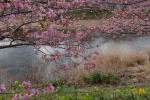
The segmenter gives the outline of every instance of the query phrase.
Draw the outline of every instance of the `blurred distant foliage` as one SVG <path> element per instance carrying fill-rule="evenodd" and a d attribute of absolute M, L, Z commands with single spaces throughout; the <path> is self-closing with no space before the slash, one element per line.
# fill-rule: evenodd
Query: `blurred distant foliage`
<path fill-rule="evenodd" d="M 85 19 L 99 19 L 105 17 L 110 17 L 112 13 L 110 10 L 101 9 L 103 10 L 97 9 L 78 9 L 80 10 L 76 10 L 69 12 L 68 12 L 65 14 L 76 18 Z"/>
<path fill-rule="evenodd" d="M 148 10 L 149 14 L 150 12 L 150 7 Z"/>

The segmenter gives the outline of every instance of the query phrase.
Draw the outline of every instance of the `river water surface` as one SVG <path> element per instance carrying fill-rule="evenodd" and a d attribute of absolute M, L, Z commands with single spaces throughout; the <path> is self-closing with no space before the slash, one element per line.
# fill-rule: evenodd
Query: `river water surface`
<path fill-rule="evenodd" d="M 36 77 L 39 77 L 39 80 L 45 80 L 54 79 L 53 75 L 50 74 L 52 74 L 51 69 L 56 67 L 57 66 L 56 62 L 52 62 L 48 64 L 43 61 L 39 56 L 40 55 L 35 54 L 34 48 L 29 46 L 24 47 L 14 48 L 0 49 L 0 83 L 6 83 L 13 80 L 26 80 L 30 75 L 28 74 L 33 74 L 35 71 L 39 73 L 37 74 L 42 74 Z M 104 38 L 101 37 L 94 40 L 89 43 L 90 44 L 92 48 L 91 49 L 87 49 L 83 55 L 87 56 L 87 55 L 96 50 L 102 54 L 106 55 L 113 51 L 114 50 L 118 50 L 119 53 L 120 51 L 122 55 L 125 54 L 136 53 L 145 54 L 145 52 L 148 54 L 150 54 L 150 36 L 147 36 L 143 37 L 136 37 L 128 39 L 126 39 L 118 41 L 109 40 L 104 42 Z M 68 64 L 74 63 L 72 62 L 78 63 L 82 61 L 82 59 L 70 58 L 63 57 L 60 61 L 61 61 Z M 51 48 L 46 48 L 51 52 L 53 52 L 53 49 Z M 0 45 L 4 44 L 6 42 L 1 42 Z M 45 52 L 48 52 L 46 51 L 42 50 Z M 98 47 L 96 46 L 99 45 Z"/>

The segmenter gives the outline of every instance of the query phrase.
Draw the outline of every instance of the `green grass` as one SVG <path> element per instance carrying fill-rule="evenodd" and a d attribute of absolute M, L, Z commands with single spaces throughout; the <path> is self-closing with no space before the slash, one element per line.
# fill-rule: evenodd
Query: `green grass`
<path fill-rule="evenodd" d="M 39 100 L 45 100 L 45 97 L 49 97 L 53 100 L 150 100 L 150 88 L 148 87 L 134 87 L 130 88 L 132 87 L 115 88 L 93 87 L 88 87 L 90 88 L 80 89 L 66 88 L 60 89 L 62 90 L 53 94 L 43 94 L 39 97 L 44 98 Z"/>
<path fill-rule="evenodd" d="M 30 98 L 30 100 L 150 100 L 150 88 L 149 86 L 141 87 L 128 86 L 126 87 L 109 87 L 95 86 L 91 86 L 93 87 L 80 88 L 78 89 L 66 87 L 58 87 L 56 91 L 57 92 L 45 94 L 40 94 L 38 97 Z M 10 100 L 10 99 L 12 96 L 12 94 L 0 94 L 0 100 Z"/>
<path fill-rule="evenodd" d="M 51 83 L 56 87 L 55 92 L 45 93 L 42 90 L 46 83 L 44 83 L 32 84 L 32 88 L 38 88 L 40 92 L 41 93 L 34 97 L 29 98 L 31 99 L 29 100 L 150 100 L 150 86 L 146 86 L 140 87 L 131 85 L 127 86 L 114 86 L 110 85 L 115 83 L 114 82 L 118 81 L 117 77 L 111 74 L 103 74 L 99 72 L 96 71 L 89 74 L 83 78 L 85 82 L 87 82 L 84 87 L 76 88 L 75 87 L 66 85 L 65 81 L 63 80 L 54 80 L 49 83 Z M 18 81 L 14 81 L 16 82 L 12 82 L 8 87 L 7 85 L 8 93 L 6 93 L 0 94 L 0 100 L 11 100 L 11 99 L 16 92 L 18 94 L 24 94 L 25 92 L 20 85 L 22 84 Z M 13 90 L 15 93 L 12 93 Z M 107 87 L 106 85 L 107 83 Z"/>
<path fill-rule="evenodd" d="M 85 83 L 90 84 L 114 84 L 118 82 L 119 80 L 120 79 L 116 76 L 110 73 L 108 74 L 103 74 L 99 72 L 95 71 L 97 72 L 93 72 L 88 75 L 84 76 L 83 79 Z"/>

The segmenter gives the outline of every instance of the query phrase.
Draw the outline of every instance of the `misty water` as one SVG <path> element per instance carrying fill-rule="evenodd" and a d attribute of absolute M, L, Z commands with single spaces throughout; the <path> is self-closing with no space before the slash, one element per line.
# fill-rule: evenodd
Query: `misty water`
<path fill-rule="evenodd" d="M 6 83 L 13 80 L 27 80 L 30 75 L 31 74 L 35 73 L 35 72 L 39 74 L 38 78 L 40 79 L 38 80 L 47 80 L 56 78 L 52 75 L 52 68 L 58 67 L 57 66 L 57 61 L 53 62 L 51 62 L 48 64 L 43 61 L 39 56 L 39 55 L 35 53 L 34 48 L 30 46 L 25 46 L 27 47 L 8 48 L 4 49 L 0 49 L 0 82 Z M 146 52 L 144 51 L 150 52 L 150 36 L 147 36 L 143 37 L 136 37 L 128 39 L 126 39 L 118 41 L 109 40 L 105 41 L 106 40 L 102 37 L 95 39 L 89 43 L 91 47 L 91 49 L 87 49 L 83 55 L 86 56 L 90 54 L 92 52 L 96 50 L 104 54 L 106 54 L 110 52 L 113 48 L 115 48 L 119 49 L 123 53 L 127 53 L 131 51 L 139 52 L 141 53 Z M 82 61 L 82 58 L 71 58 L 63 57 L 58 60 L 67 64 L 78 63 Z M 53 52 L 54 51 L 50 48 L 46 48 L 51 52 Z M 44 48 L 43 50 L 44 52 L 48 52 L 49 51 L 44 51 Z M 4 44 L 2 41 L 0 44 Z M 63 50 L 59 50 L 62 51 L 63 53 Z M 99 47 L 96 46 L 99 45 Z"/>

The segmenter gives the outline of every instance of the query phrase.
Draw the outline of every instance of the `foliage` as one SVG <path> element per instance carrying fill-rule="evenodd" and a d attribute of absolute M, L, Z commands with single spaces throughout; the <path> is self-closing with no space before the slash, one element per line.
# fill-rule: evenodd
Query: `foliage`
<path fill-rule="evenodd" d="M 37 99 L 44 100 L 49 100 L 47 99 L 56 100 L 149 100 L 150 98 L 150 90 L 149 86 L 141 87 L 134 86 L 118 87 L 111 87 L 91 86 L 93 87 L 88 87 L 80 89 L 68 88 L 67 87 L 57 88 L 55 92 L 45 93 L 41 93 L 37 96 L 30 97 L 30 99 L 28 100 L 39 100 Z M 0 95 L 0 99 L 6 100 L 10 100 L 10 98 L 15 94 L 9 94 L 5 93 Z"/>
<path fill-rule="evenodd" d="M 95 19 L 99 19 L 104 17 L 108 17 L 111 16 L 112 12 L 108 10 L 102 9 L 103 10 L 95 9 L 82 9 L 78 10 L 74 10 L 76 11 L 66 13 L 66 15 L 71 15 L 73 17 L 77 18 L 81 18 L 82 20 Z"/>
<path fill-rule="evenodd" d="M 65 80 L 52 80 L 51 83 L 56 87 L 61 87 L 65 85 Z"/>
<path fill-rule="evenodd" d="M 30 45 L 34 46 L 38 53 L 41 53 L 43 59 L 48 62 L 58 60 L 61 56 L 74 57 L 79 57 L 80 53 L 83 53 L 87 45 L 88 36 L 95 37 L 89 33 L 107 33 L 106 35 L 112 36 L 112 38 L 119 36 L 121 37 L 129 33 L 139 35 L 150 34 L 150 13 L 146 10 L 149 10 L 150 4 L 150 0 L 105 0 L 86 0 L 25 0 L 0 0 L 0 41 L 6 39 L 10 39 L 10 43 L 8 45 L 4 45 L 0 46 L 0 49 L 21 46 L 26 45 Z M 71 99 L 88 100 L 99 99 L 103 100 L 112 99 L 122 99 L 126 100 L 149 99 L 149 91 L 144 88 L 119 90 L 120 91 L 115 91 L 111 89 L 99 89 L 95 92 L 91 90 L 86 92 L 75 90 L 70 89 L 66 90 L 61 89 L 55 90 L 55 87 L 50 83 L 35 88 L 29 81 L 25 81 L 21 83 L 16 82 L 11 85 L 10 88 L 6 88 L 4 84 L 0 84 L 0 91 L 1 95 L 0 99 L 4 100 L 8 98 L 13 96 L 13 100 L 17 100 L 17 98 L 29 98 L 33 99 L 40 98 L 41 100 L 50 99 L 70 100 Z M 94 72 L 89 75 L 84 77 L 84 81 L 91 84 L 104 83 L 116 83 L 117 78 L 111 74 L 105 75 L 98 72 Z M 88 27 L 76 27 L 72 31 L 70 27 L 76 22 L 80 20 L 97 18 L 101 17 L 101 24 L 95 27 L 92 26 Z M 53 51 L 55 52 L 46 53 L 41 50 L 41 46 L 45 45 L 57 49 Z M 96 66 L 91 62 L 84 63 L 88 70 Z M 54 84 L 59 87 L 64 84 L 62 81 L 55 81 Z M 67 69 L 66 65 L 61 63 L 60 66 L 62 70 Z M 109 17 L 103 16 L 102 12 L 103 13 L 108 13 Z M 59 48 L 63 49 L 63 53 L 57 50 Z M 65 31 L 58 31 L 58 29 L 65 29 Z M 88 10 L 83 11 L 83 10 L 88 8 Z M 60 94 L 65 92 L 65 95 Z"/>
<path fill-rule="evenodd" d="M 92 72 L 92 73 L 88 75 L 83 77 L 83 79 L 86 83 L 95 84 L 112 84 L 117 82 L 118 80 L 118 79 L 115 75 L 111 74 L 106 74 L 106 75 L 96 71 L 94 72 Z"/>

